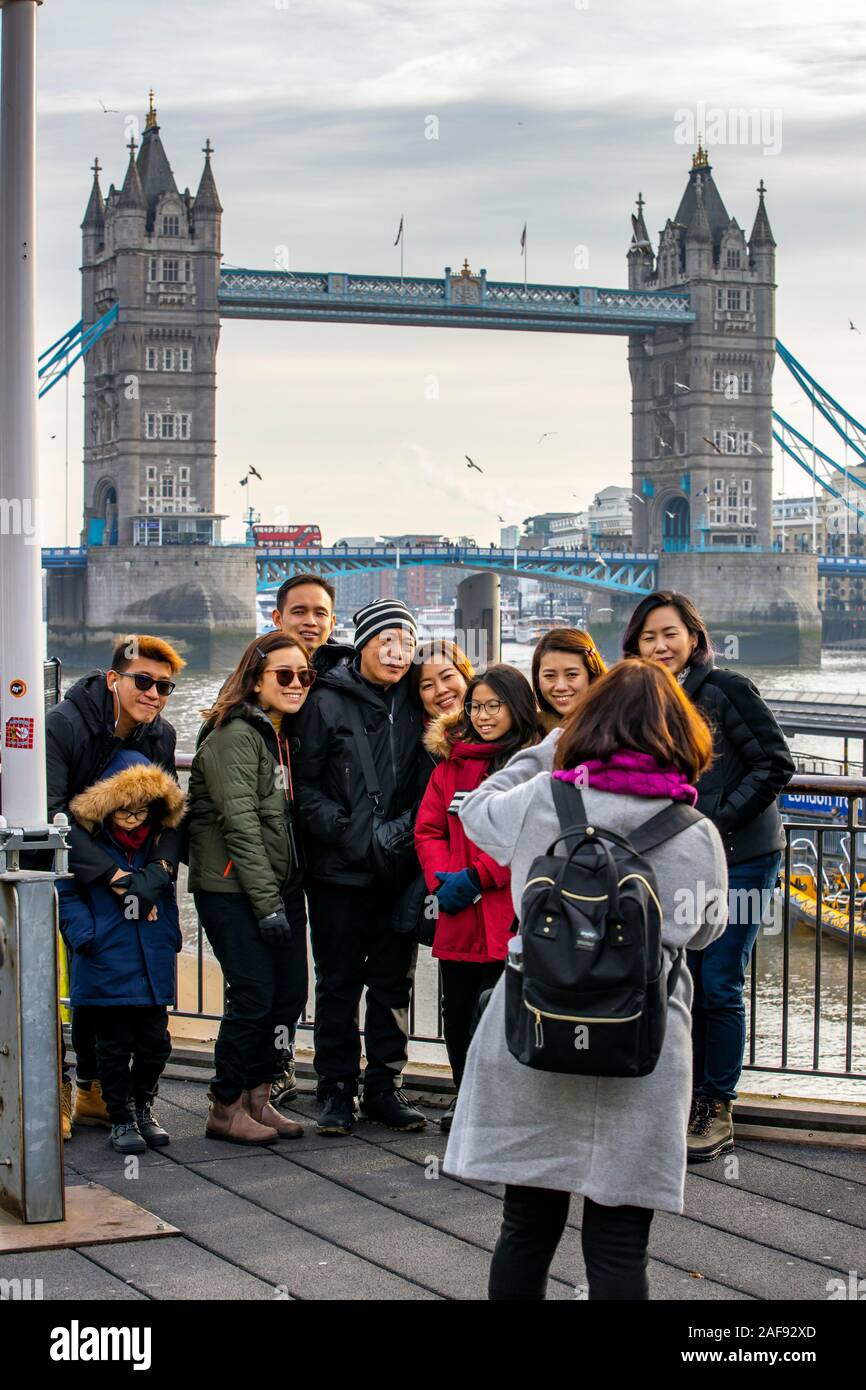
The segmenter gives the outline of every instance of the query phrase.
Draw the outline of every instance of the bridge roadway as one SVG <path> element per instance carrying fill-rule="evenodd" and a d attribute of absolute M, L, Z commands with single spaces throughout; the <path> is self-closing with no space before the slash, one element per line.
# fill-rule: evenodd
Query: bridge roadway
<path fill-rule="evenodd" d="M 354 322 L 552 332 L 619 334 L 647 334 L 662 326 L 682 326 L 696 321 L 688 292 L 655 291 L 488 281 L 484 269 L 474 276 L 468 268 L 456 275 L 447 266 L 442 278 L 297 272 L 235 268 L 221 270 L 218 298 L 220 317 L 337 322 Z"/>
<path fill-rule="evenodd" d="M 367 572 L 382 569 L 436 565 L 579 586 L 588 589 L 640 597 L 653 591 L 657 584 L 659 554 L 648 552 L 589 552 L 552 548 L 544 550 L 507 550 L 500 547 L 476 547 L 447 544 L 435 546 L 401 547 L 382 545 L 360 548 L 350 546 L 263 548 L 256 550 L 258 592 L 269 592 L 297 571 L 313 568 L 327 575 Z M 866 578 L 866 557 L 818 555 L 818 575 L 824 577 Z M 49 547 L 41 551 L 44 569 L 71 570 L 86 567 L 87 550 L 83 547 Z M 745 553 L 738 548 L 711 547 L 711 554 Z"/>

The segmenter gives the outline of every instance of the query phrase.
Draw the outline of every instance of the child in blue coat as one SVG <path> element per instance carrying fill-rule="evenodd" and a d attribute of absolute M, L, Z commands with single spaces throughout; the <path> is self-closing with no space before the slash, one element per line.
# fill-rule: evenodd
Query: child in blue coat
<path fill-rule="evenodd" d="M 152 1114 L 152 1103 L 172 1047 L 167 1027 L 167 1006 L 176 999 L 176 955 L 182 943 L 173 885 L 154 887 L 149 897 L 146 873 L 132 881 L 99 879 L 86 884 L 77 878 L 57 880 L 61 930 L 70 952 L 70 998 L 72 1006 L 90 1011 L 94 1029 L 102 1092 L 112 1125 L 110 1145 L 121 1154 L 136 1153 L 169 1144 L 169 1136 Z M 72 816 L 127 873 L 145 868 L 163 830 L 176 827 L 184 815 L 186 798 L 173 777 L 139 753 L 125 749 L 107 765 L 100 780 L 73 798 L 69 806 Z"/>

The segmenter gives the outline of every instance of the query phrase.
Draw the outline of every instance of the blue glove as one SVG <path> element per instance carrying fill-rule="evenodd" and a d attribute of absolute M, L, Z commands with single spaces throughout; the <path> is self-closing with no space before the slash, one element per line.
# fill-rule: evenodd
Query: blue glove
<path fill-rule="evenodd" d="M 437 873 L 436 877 L 440 880 L 440 886 L 436 891 L 437 902 L 440 910 L 450 914 L 455 914 L 463 910 L 481 897 L 481 892 L 477 880 L 469 869 L 453 872 Z"/>

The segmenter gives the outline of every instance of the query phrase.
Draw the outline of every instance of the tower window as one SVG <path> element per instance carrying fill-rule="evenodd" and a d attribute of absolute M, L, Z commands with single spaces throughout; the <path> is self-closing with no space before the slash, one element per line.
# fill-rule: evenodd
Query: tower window
<path fill-rule="evenodd" d="M 741 372 L 740 383 L 740 389 L 745 393 L 751 393 L 753 389 L 753 373 L 748 370 Z"/>
<path fill-rule="evenodd" d="M 146 370 L 151 371 L 158 370 L 158 350 L 154 347 L 146 347 L 146 362 L 145 360 Z"/>
<path fill-rule="evenodd" d="M 742 483 L 742 489 L 744 494 L 748 494 L 751 493 L 752 487 L 752 480 L 749 478 L 745 478 Z"/>
<path fill-rule="evenodd" d="M 145 417 L 145 430 L 146 438 L 151 439 L 155 439 L 159 437 L 159 416 L 155 413 L 147 413 Z"/>
<path fill-rule="evenodd" d="M 174 481 L 171 474 L 165 474 L 162 476 L 161 491 L 161 495 L 164 500 L 173 498 L 174 494 Z"/>
<path fill-rule="evenodd" d="M 726 253 L 726 268 L 731 269 L 737 269 L 741 268 L 741 252 L 739 249 L 729 248 Z"/>
<path fill-rule="evenodd" d="M 162 221 L 162 229 L 163 235 L 170 236 L 178 236 L 180 233 L 180 220 L 177 214 L 164 215 Z"/>
<path fill-rule="evenodd" d="M 190 259 L 185 259 L 184 264 L 184 279 L 188 284 L 192 279 L 192 263 Z"/>
<path fill-rule="evenodd" d="M 175 417 L 170 414 L 163 414 L 160 419 L 160 437 L 163 439 L 175 439 Z"/>
<path fill-rule="evenodd" d="M 186 440 L 190 439 L 191 435 L 191 416 L 187 413 L 179 414 L 175 417 L 175 437 L 179 439 Z"/>
<path fill-rule="evenodd" d="M 175 350 L 171 348 L 163 348 L 163 369 L 167 371 L 171 371 L 175 369 Z"/>
<path fill-rule="evenodd" d="M 162 264 L 162 278 L 164 282 L 179 282 L 179 261 L 175 258 L 164 258 Z"/>
<path fill-rule="evenodd" d="M 181 466 L 179 469 L 179 480 L 183 483 L 188 483 L 190 479 L 190 470 L 189 466 Z"/>
<path fill-rule="evenodd" d="M 156 257 L 149 257 L 148 277 L 149 281 L 154 282 L 158 279 L 158 265 Z"/>
<path fill-rule="evenodd" d="M 157 474 L 157 470 L 155 466 L 148 466 L 146 469 L 146 480 L 149 482 L 156 482 Z"/>
<path fill-rule="evenodd" d="M 188 372 L 192 370 L 192 349 L 188 348 L 179 348 L 177 353 L 178 361 L 178 370 Z"/>
<path fill-rule="evenodd" d="M 742 291 L 738 288 L 728 288 L 726 299 L 726 306 L 729 311 L 739 311 L 742 307 Z"/>

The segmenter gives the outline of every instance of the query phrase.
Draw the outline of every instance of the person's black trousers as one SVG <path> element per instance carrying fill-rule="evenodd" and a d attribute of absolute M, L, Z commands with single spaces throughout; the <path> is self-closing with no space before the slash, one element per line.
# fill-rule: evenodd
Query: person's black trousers
<path fill-rule="evenodd" d="M 98 1078 L 96 1047 L 96 1034 L 95 1017 L 101 1010 L 95 1006 L 81 1006 L 71 1009 L 71 1044 L 76 1056 L 75 1068 L 77 1080 L 88 1083 Z M 62 1079 L 64 1083 L 71 1080 L 71 1066 L 67 1049 L 64 1045 L 62 1059 Z"/>
<path fill-rule="evenodd" d="M 489 1280 L 489 1299 L 495 1301 L 545 1299 L 549 1268 L 567 1222 L 571 1193 L 557 1190 L 506 1185 L 502 1227 L 492 1259 Z M 582 1249 L 587 1273 L 589 1301 L 608 1300 L 648 1300 L 649 1294 L 647 1271 L 649 1230 L 654 1211 L 636 1206 L 605 1207 L 585 1196 L 581 1234 Z"/>
<path fill-rule="evenodd" d="M 283 896 L 286 915 L 293 930 L 290 947 L 278 948 L 263 941 L 252 909 L 245 894 L 199 891 L 194 894 L 196 909 L 225 979 L 226 1007 L 214 1049 L 215 1072 L 210 1091 L 221 1103 L 232 1104 L 242 1092 L 274 1079 L 277 1060 L 283 1053 L 306 1004 L 308 986 L 306 920 L 303 892 L 296 888 Z"/>
<path fill-rule="evenodd" d="M 504 962 L 468 962 L 441 959 L 439 963 L 442 988 L 442 1005 L 444 1038 L 455 1087 L 460 1086 L 471 1039 L 475 1013 L 481 993 L 495 985 L 504 969 Z"/>
<path fill-rule="evenodd" d="M 316 970 L 314 1039 L 316 1072 L 320 1079 L 320 1093 L 341 1080 L 357 1089 L 362 1054 L 357 1011 L 366 985 L 365 1050 L 367 1063 L 364 1075 L 365 1094 L 372 1095 L 398 1086 L 407 1060 L 409 1007 L 418 946 L 409 935 L 393 932 L 390 923 L 396 897 L 379 887 L 367 888 L 314 881 L 308 887 L 312 947 Z"/>
<path fill-rule="evenodd" d="M 167 1026 L 167 1006 L 117 1006 L 95 1007 L 91 1010 L 95 1017 L 97 1066 L 104 1099 L 112 1124 L 130 1123 L 134 1118 L 134 1111 L 151 1102 L 157 1094 L 159 1080 L 171 1053 L 171 1043 Z"/>

